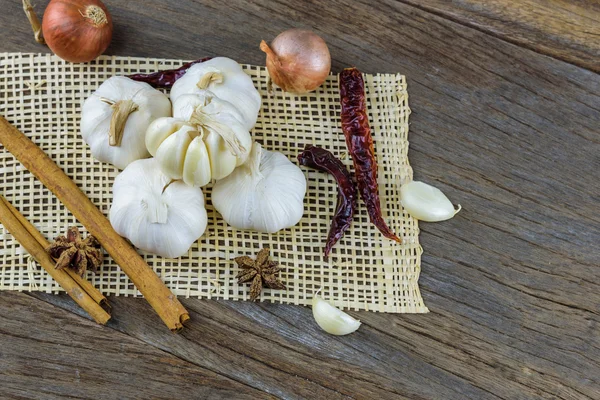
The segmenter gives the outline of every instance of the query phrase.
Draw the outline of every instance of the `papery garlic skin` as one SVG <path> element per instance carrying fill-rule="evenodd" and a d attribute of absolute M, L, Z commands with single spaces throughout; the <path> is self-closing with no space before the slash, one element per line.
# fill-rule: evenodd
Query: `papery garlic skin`
<path fill-rule="evenodd" d="M 306 180 L 302 171 L 281 153 L 265 151 L 259 143 L 254 143 L 249 159 L 245 164 L 235 169 L 230 175 L 214 184 L 212 195 L 212 201 L 213 205 L 227 223 L 237 229 L 249 229 L 261 232 L 272 233 L 294 226 L 301 220 L 304 212 L 304 197 L 306 193 Z"/>
<path fill-rule="evenodd" d="M 242 117 L 240 121 L 245 130 L 251 130 L 256 122 L 261 105 L 261 97 L 250 78 L 236 61 L 225 57 L 215 57 L 215 58 L 193 66 L 189 68 L 185 75 L 178 79 L 173 86 L 170 93 L 170 97 L 174 105 L 173 110 L 176 115 L 185 104 L 181 102 L 175 104 L 179 97 L 186 94 L 202 94 L 209 91 L 219 98 L 233 105 L 239 112 Z"/>
<path fill-rule="evenodd" d="M 317 295 L 315 295 L 312 301 L 312 306 L 313 316 L 318 325 L 325 331 L 330 334 L 337 335 L 346 335 L 355 331 L 360 327 L 361 323 L 346 313 L 340 310 L 321 298 Z"/>
<path fill-rule="evenodd" d="M 80 126 L 82 137 L 90 147 L 93 157 L 100 161 L 109 163 L 120 169 L 124 168 L 133 161 L 150 156 L 145 145 L 145 134 L 150 123 L 159 117 L 167 117 L 171 115 L 171 104 L 167 96 L 146 83 L 134 81 L 124 76 L 116 76 L 108 79 L 83 103 Z M 136 108 L 127 118 L 123 131 L 123 135 L 120 145 L 110 146 L 109 141 L 109 134 L 111 119 L 115 111 L 111 103 L 132 100 Z"/>
<path fill-rule="evenodd" d="M 416 219 L 428 222 L 437 222 L 446 220 L 452 218 L 460 209 L 456 210 L 448 198 L 438 189 L 425 183 L 418 181 L 413 181 L 403 185 L 400 190 L 402 205 L 411 216 Z"/>
<path fill-rule="evenodd" d="M 184 255 L 190 247 L 205 231 L 207 224 L 207 217 L 202 190 L 179 181 L 172 182 L 161 170 L 155 158 L 133 161 L 116 178 L 113 187 L 113 200 L 109 215 L 110 222 L 117 233 L 128 239 L 141 250 L 164 257 L 172 258 Z"/>
<path fill-rule="evenodd" d="M 252 144 L 252 140 L 248 129 L 241 124 L 242 117 L 238 111 L 232 104 L 217 97 L 210 90 L 204 93 L 196 95 L 185 94 L 179 97 L 175 102 L 174 111 L 175 109 L 174 117 L 187 121 L 192 124 L 204 127 L 211 133 L 215 133 L 222 137 L 224 142 L 221 146 L 225 146 L 230 148 L 229 153 L 236 157 L 236 167 L 242 164 L 247 160 Z M 233 139 L 241 148 L 232 149 L 227 143 Z M 220 179 L 232 172 L 230 171 L 225 175 L 216 173 L 214 179 Z M 216 144 L 217 137 L 213 138 L 212 142 Z"/>

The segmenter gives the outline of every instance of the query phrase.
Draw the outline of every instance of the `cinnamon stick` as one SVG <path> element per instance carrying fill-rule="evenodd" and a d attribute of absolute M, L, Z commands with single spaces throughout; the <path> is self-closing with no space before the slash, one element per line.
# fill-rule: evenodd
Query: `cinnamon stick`
<path fill-rule="evenodd" d="M 183 323 L 189 319 L 189 314 L 173 294 L 133 248 L 128 244 L 126 240 L 116 233 L 108 220 L 67 175 L 34 143 L 4 118 L 0 116 L 0 142 L 14 156 L 55 195 L 101 244 L 128 276 L 165 323 L 171 331 L 177 332 L 183 328 Z"/>
<path fill-rule="evenodd" d="M 38 241 L 21 222 L 17 216 L 12 210 L 7 200 L 0 196 L 2 201 L 0 201 L 0 221 L 4 226 L 27 251 L 52 277 L 67 293 L 75 301 L 98 323 L 104 325 L 110 318 L 110 314 L 76 282 L 63 270 L 59 270 L 55 269 L 55 262 L 46 251 L 44 247 Z M 34 228 L 34 232 L 39 232 Z"/>
<path fill-rule="evenodd" d="M 79 286 L 98 304 L 110 314 L 111 307 L 104 295 L 89 282 L 74 271 L 68 268 L 62 270 Z M 10 202 L 7 199 L 0 195 L 0 199 L 4 204 L 12 213 L 34 239 L 45 249 L 51 244 L 46 239 Z"/>

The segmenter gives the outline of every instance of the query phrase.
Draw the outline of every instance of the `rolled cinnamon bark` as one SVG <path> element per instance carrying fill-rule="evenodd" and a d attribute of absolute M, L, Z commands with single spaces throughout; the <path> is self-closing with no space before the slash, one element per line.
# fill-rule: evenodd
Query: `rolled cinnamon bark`
<path fill-rule="evenodd" d="M 14 207 L 8 203 L 4 197 L 0 196 L 0 222 L 26 250 L 53 278 L 67 293 L 76 302 L 99 324 L 105 324 L 110 318 L 110 314 L 76 282 L 69 275 L 66 271 L 55 269 L 55 262 L 45 250 L 44 246 L 38 242 L 38 241 L 21 222 L 18 217 L 13 211 Z M 39 232 L 34 228 L 34 232 Z"/>
<path fill-rule="evenodd" d="M 127 275 L 169 328 L 176 333 L 183 328 L 183 323 L 189 319 L 189 314 L 173 294 L 127 241 L 116 233 L 108 220 L 67 175 L 34 143 L 4 118 L 0 116 L 0 142 L 11 153 L 59 199 L 79 221 L 100 243 Z"/>
<path fill-rule="evenodd" d="M 94 300 L 98 304 L 110 314 L 111 308 L 105 296 L 88 281 L 72 270 L 67 268 L 67 269 L 62 270 Z M 0 195 L 0 198 L 6 206 L 34 239 L 45 249 L 49 246 L 49 242 L 7 199 Z"/>

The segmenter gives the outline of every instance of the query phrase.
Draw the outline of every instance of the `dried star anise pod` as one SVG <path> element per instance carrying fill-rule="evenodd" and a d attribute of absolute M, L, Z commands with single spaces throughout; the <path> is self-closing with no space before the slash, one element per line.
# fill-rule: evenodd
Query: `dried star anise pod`
<path fill-rule="evenodd" d="M 242 270 L 236 277 L 238 284 L 244 283 L 252 281 L 250 289 L 250 300 L 255 301 L 259 296 L 263 286 L 273 289 L 286 289 L 285 284 L 276 276 L 281 270 L 277 263 L 269 260 L 270 248 L 264 248 L 258 252 L 256 259 L 254 260 L 247 256 L 236 257 L 234 260 Z"/>
<path fill-rule="evenodd" d="M 83 240 L 77 227 L 70 227 L 67 231 L 66 236 L 58 236 L 53 243 L 49 245 L 46 249 L 50 256 L 57 260 L 55 268 L 60 270 L 68 267 L 82 276 L 89 267 L 95 274 L 103 259 L 103 253 L 100 248 L 100 243 L 90 234 Z"/>

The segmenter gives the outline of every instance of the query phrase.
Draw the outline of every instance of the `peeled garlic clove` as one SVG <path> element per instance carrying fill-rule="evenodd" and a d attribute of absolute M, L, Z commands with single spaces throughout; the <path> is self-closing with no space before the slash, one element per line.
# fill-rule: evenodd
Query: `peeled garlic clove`
<path fill-rule="evenodd" d="M 208 151 L 201 135 L 192 140 L 187 150 L 184 163 L 183 172 L 183 179 L 186 184 L 193 186 L 201 187 L 208 184 L 211 179 L 211 167 L 210 165 Z"/>
<path fill-rule="evenodd" d="M 186 153 L 189 146 L 193 139 L 198 136 L 198 133 L 192 126 L 184 125 L 176 132 L 165 139 L 161 144 L 156 152 L 155 157 L 159 163 L 163 172 L 168 176 L 174 179 L 181 179 L 183 176 L 183 170 Z"/>
<path fill-rule="evenodd" d="M 340 310 L 318 296 L 314 296 L 312 303 L 313 317 L 319 326 L 328 333 L 335 335 L 346 335 L 357 330 L 361 324 L 360 322 L 344 312 Z"/>
<path fill-rule="evenodd" d="M 401 201 L 402 205 L 411 216 L 416 219 L 428 222 L 434 222 L 443 221 L 452 218 L 460 209 L 460 207 L 456 210 L 448 198 L 438 189 L 425 183 L 417 181 L 413 181 L 401 186 Z"/>

